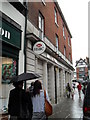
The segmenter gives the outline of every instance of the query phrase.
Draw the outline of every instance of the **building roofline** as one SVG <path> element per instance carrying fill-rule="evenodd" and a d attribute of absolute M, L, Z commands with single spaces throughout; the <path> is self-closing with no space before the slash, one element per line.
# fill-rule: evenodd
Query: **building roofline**
<path fill-rule="evenodd" d="M 71 38 L 72 38 L 72 37 L 71 33 L 69 29 L 66 21 L 61 9 L 57 1 L 58 0 L 53 0 L 55 4 L 58 9 L 61 16 L 67 29 L 69 33 Z"/>

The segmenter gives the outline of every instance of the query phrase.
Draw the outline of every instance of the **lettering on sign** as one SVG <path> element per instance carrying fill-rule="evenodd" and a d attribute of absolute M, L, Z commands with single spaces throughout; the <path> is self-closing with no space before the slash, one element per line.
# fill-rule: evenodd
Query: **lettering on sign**
<path fill-rule="evenodd" d="M 11 36 L 9 31 L 5 30 L 4 29 L 0 27 L 0 35 L 6 37 L 4 38 L 10 39 L 10 35 Z"/>
<path fill-rule="evenodd" d="M 42 42 L 38 42 L 34 44 L 36 45 L 33 46 L 33 51 L 37 54 L 41 54 L 45 51 L 46 47 L 46 45 Z"/>

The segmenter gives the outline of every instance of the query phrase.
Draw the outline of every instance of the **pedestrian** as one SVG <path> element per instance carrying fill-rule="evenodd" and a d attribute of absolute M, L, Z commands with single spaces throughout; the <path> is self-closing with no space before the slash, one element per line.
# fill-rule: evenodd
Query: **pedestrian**
<path fill-rule="evenodd" d="M 27 88 L 26 92 L 29 92 L 32 97 L 34 85 L 34 82 L 31 82 L 31 86 L 28 88 Z"/>
<path fill-rule="evenodd" d="M 32 116 L 32 105 L 31 96 L 27 93 L 29 92 L 26 92 L 23 88 L 22 90 L 23 86 L 23 81 L 19 81 L 21 82 L 17 82 L 13 83 L 13 84 L 15 88 L 10 91 L 8 105 L 8 112 L 10 116 L 10 120 L 31 120 Z"/>
<path fill-rule="evenodd" d="M 71 88 L 69 83 L 67 83 L 66 90 L 67 94 L 67 98 L 70 98 Z"/>
<path fill-rule="evenodd" d="M 74 88 L 72 86 L 71 92 L 72 100 L 74 100 L 74 96 L 75 92 L 74 94 Z"/>
<path fill-rule="evenodd" d="M 45 109 L 45 103 L 44 90 L 42 90 L 42 85 L 40 81 L 38 80 L 36 80 L 34 84 L 33 94 L 32 99 L 33 109 L 33 113 L 32 120 L 46 120 Z M 46 91 L 46 98 L 49 102 L 49 99 Z"/>
<path fill-rule="evenodd" d="M 79 84 L 77 86 L 78 90 L 79 98 L 81 98 L 81 91 L 82 87 L 79 81 Z"/>

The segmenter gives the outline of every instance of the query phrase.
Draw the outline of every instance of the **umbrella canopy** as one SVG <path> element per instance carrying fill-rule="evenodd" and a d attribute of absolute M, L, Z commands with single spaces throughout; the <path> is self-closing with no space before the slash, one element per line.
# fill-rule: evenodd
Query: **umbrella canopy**
<path fill-rule="evenodd" d="M 12 83 L 22 81 L 30 80 L 40 78 L 38 77 L 42 77 L 38 74 L 34 73 L 22 73 L 22 74 L 12 77 L 11 81 L 9 82 Z"/>
<path fill-rule="evenodd" d="M 74 82 L 83 83 L 85 81 L 81 79 L 77 80 L 79 79 L 76 79 L 71 81 Z"/>

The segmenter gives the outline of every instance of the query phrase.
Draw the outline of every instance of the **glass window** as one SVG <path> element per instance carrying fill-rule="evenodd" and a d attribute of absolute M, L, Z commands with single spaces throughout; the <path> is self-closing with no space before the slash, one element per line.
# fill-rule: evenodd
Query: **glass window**
<path fill-rule="evenodd" d="M 85 68 L 81 67 L 83 68 L 79 68 L 79 71 L 85 71 Z"/>
<path fill-rule="evenodd" d="M 66 56 L 66 47 L 64 45 L 64 56 Z"/>
<path fill-rule="evenodd" d="M 68 44 L 70 47 L 70 37 L 68 35 Z"/>
<path fill-rule="evenodd" d="M 64 24 L 63 27 L 63 38 L 65 36 L 64 31 Z"/>
<path fill-rule="evenodd" d="M 58 35 L 56 35 L 56 47 L 58 51 Z"/>
<path fill-rule="evenodd" d="M 71 61 L 71 54 L 69 52 L 69 61 Z"/>
<path fill-rule="evenodd" d="M 2 57 L 2 64 L 0 64 L 1 69 L 2 68 L 1 72 L 2 70 L 1 74 L 2 72 L 2 77 L 1 80 L 2 78 L 2 83 L 9 83 L 12 77 L 12 76 L 16 75 L 16 64 L 17 66 L 16 60 L 12 59 L 14 58 Z"/>
<path fill-rule="evenodd" d="M 44 36 L 44 20 L 43 16 L 39 13 L 39 36 L 42 40 Z"/>
<path fill-rule="evenodd" d="M 55 22 L 57 25 L 57 13 L 56 9 L 54 9 L 55 18 Z"/>

